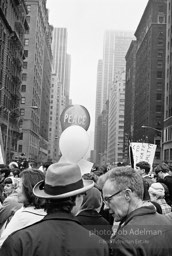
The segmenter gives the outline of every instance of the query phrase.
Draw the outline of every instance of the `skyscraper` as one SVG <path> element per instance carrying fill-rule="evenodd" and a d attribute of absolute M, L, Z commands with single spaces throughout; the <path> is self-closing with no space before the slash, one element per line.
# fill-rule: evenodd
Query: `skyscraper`
<path fill-rule="evenodd" d="M 23 65 L 22 80 L 21 93 L 22 95 L 20 107 L 20 125 L 22 132 L 21 137 L 18 143 L 18 148 L 20 153 L 24 153 L 29 160 L 39 162 L 46 160 L 48 153 L 48 130 L 49 108 L 49 98 L 51 78 L 51 62 L 52 58 L 51 51 L 51 38 L 52 28 L 49 24 L 48 15 L 48 11 L 46 8 L 46 0 L 38 1 L 31 1 L 27 0 L 26 3 L 28 12 L 27 19 L 30 28 L 27 34 L 25 34 L 25 51 L 24 49 L 25 59 Z"/>
<path fill-rule="evenodd" d="M 9 163 L 14 155 L 17 151 L 17 143 L 19 136 L 18 119 L 20 112 L 20 102 L 21 96 L 20 92 L 21 80 L 21 72 L 23 63 L 24 51 L 24 35 L 28 28 L 28 24 L 26 19 L 27 11 L 26 5 L 24 0 L 19 1 L 0 1 L 0 117 L 1 129 L 3 141 L 1 143 L 2 151 L 5 149 L 6 162 Z"/>
<path fill-rule="evenodd" d="M 59 143 L 59 139 L 62 131 L 61 130 L 60 116 L 63 110 L 69 103 L 70 79 L 71 58 L 69 54 L 67 54 L 67 28 L 54 28 L 53 32 L 52 45 L 52 53 L 53 57 L 52 68 L 52 79 L 51 84 L 50 101 L 49 124 L 49 147 L 48 156 L 52 161 L 56 161 L 60 158 Z"/>
<path fill-rule="evenodd" d="M 164 124 L 163 145 L 163 152 L 164 160 L 168 162 L 172 165 L 172 79 L 171 75 L 172 65 L 172 55 L 171 57 L 172 46 L 172 2 L 171 0 L 167 0 L 167 13 L 166 42 L 166 65 L 165 82 L 165 86 L 164 107 Z"/>

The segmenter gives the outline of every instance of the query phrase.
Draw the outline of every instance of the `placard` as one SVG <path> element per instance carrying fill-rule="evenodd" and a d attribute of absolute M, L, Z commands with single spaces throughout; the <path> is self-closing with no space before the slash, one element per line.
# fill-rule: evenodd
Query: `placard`
<path fill-rule="evenodd" d="M 145 161 L 147 162 L 152 166 L 154 159 L 155 154 L 157 145 L 155 144 L 145 143 L 133 142 L 131 143 L 130 144 L 130 158 L 132 167 L 135 168 L 137 163 L 141 161 Z"/>

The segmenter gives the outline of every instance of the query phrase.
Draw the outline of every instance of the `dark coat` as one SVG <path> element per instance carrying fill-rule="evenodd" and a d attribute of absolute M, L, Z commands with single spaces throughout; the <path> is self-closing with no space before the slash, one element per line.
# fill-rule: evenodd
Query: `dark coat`
<path fill-rule="evenodd" d="M 109 241 L 112 231 L 112 227 L 106 219 L 96 211 L 94 210 L 83 210 L 85 211 L 81 211 L 76 217 L 77 219 L 81 224 L 83 226 L 90 231 L 96 234 L 104 239 L 104 240 Z"/>
<path fill-rule="evenodd" d="M 71 214 L 64 212 L 59 212 L 52 214 L 48 214 L 44 219 L 37 223 L 21 230 L 15 232 L 6 239 L 1 248 L 0 253 L 1 256 L 66 256 L 101 256 L 108 255 L 108 247 L 105 241 L 99 237 L 93 234 L 90 234 L 88 230 L 87 230 L 79 224 Z"/>
<path fill-rule="evenodd" d="M 131 256 L 144 256 L 142 255 L 149 256 L 172 256 L 172 222 L 164 215 L 158 214 L 153 206 L 146 206 L 137 209 L 131 213 L 129 215 L 125 221 L 119 227 L 118 231 L 114 237 L 111 241 L 112 251 L 112 255 L 116 256 L 116 255 L 120 256 L 124 255 Z"/>

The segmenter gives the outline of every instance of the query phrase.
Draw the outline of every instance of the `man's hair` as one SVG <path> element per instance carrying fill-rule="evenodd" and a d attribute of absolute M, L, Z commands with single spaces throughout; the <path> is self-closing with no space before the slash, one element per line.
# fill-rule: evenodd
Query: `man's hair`
<path fill-rule="evenodd" d="M 143 180 L 141 176 L 142 175 L 139 175 L 137 171 L 130 167 L 126 167 L 120 166 L 122 167 L 118 167 L 111 169 L 108 173 L 107 180 L 109 180 L 113 183 L 114 181 L 116 185 L 119 190 L 127 189 L 127 188 L 131 189 L 132 192 L 136 192 L 135 193 L 139 198 L 143 199 L 144 188 L 143 185 Z"/>
<path fill-rule="evenodd" d="M 73 210 L 72 209 L 75 205 L 76 196 L 72 196 L 72 197 L 60 199 L 47 199 L 45 200 L 45 204 L 44 209 L 46 210 L 47 214 L 54 213 L 61 211 L 63 211 L 69 213 Z"/>
<path fill-rule="evenodd" d="M 164 163 L 163 163 L 159 164 L 159 165 L 155 167 L 154 172 L 157 174 L 162 171 L 164 173 L 168 173 L 170 169 L 169 168 L 168 164 Z"/>
<path fill-rule="evenodd" d="M 26 169 L 20 173 L 20 177 L 21 177 L 23 181 L 22 185 L 23 187 L 23 191 L 27 199 L 26 202 L 23 203 L 25 207 L 30 206 L 35 206 L 35 208 L 40 209 L 38 208 L 43 208 L 45 201 L 44 199 L 38 198 L 33 194 L 33 188 L 39 181 L 44 180 L 45 177 L 42 171 L 35 169 Z"/>
<path fill-rule="evenodd" d="M 141 161 L 135 164 L 137 165 L 136 166 L 141 168 L 139 169 L 144 169 L 146 174 L 148 174 L 150 170 L 150 164 L 148 162 L 144 161 Z"/>

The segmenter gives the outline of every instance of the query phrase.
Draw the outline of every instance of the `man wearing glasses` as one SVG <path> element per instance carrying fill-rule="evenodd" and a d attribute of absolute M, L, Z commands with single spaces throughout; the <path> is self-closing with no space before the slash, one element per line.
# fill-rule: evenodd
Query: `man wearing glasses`
<path fill-rule="evenodd" d="M 120 222 L 117 232 L 111 240 L 112 251 L 112 255 L 140 256 L 142 255 L 151 256 L 160 255 L 158 256 L 172 255 L 172 223 L 164 216 L 156 212 L 155 207 L 151 203 L 143 201 L 143 181 L 141 176 L 136 171 L 129 167 L 118 167 L 111 170 L 107 173 L 103 189 L 103 198 L 107 208 L 114 218 L 114 221 Z"/>

